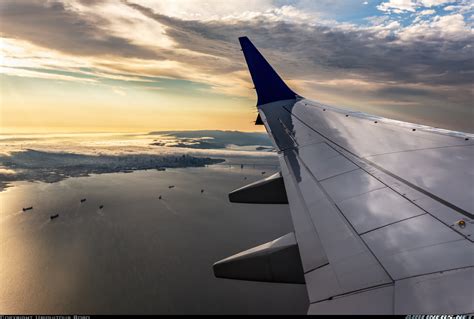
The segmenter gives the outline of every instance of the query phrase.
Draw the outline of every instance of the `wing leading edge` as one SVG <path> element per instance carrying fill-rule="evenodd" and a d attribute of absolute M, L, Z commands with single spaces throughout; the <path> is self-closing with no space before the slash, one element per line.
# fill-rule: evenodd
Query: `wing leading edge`
<path fill-rule="evenodd" d="M 259 117 L 271 137 L 278 152 L 284 184 L 274 194 L 286 192 L 295 231 L 294 235 L 301 259 L 300 270 L 304 275 L 310 303 L 309 313 L 362 313 L 366 314 L 449 313 L 474 313 L 474 230 L 473 210 L 474 171 L 472 163 L 474 156 L 473 135 L 395 121 L 358 112 L 348 111 L 305 99 L 292 91 L 247 38 L 239 38 L 257 92 Z M 270 182 L 266 181 L 251 187 L 266 187 L 268 192 Z"/>

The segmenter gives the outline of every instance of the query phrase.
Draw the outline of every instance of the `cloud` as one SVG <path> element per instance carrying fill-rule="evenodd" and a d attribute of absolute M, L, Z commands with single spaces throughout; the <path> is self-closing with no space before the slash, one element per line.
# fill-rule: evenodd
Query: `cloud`
<path fill-rule="evenodd" d="M 461 66 L 471 69 L 474 62 L 463 53 L 473 54 L 473 49 L 471 44 L 474 39 L 474 32 L 466 22 L 463 15 L 459 14 L 450 14 L 452 15 L 440 16 L 436 16 L 431 20 L 419 22 L 406 28 L 399 33 L 400 39 L 406 42 L 413 42 L 417 43 L 422 42 L 436 42 L 440 45 L 447 45 L 451 44 L 451 48 L 447 47 L 442 50 L 446 59 L 453 58 L 464 58 L 465 63 Z M 455 51 L 459 49 L 459 53 Z"/>
<path fill-rule="evenodd" d="M 423 6 L 428 7 L 438 6 L 441 5 L 451 3 L 456 1 L 454 0 L 420 0 L 420 2 Z"/>
<path fill-rule="evenodd" d="M 451 5 L 445 6 L 444 9 L 446 11 L 450 11 L 454 13 L 468 14 L 473 12 L 474 10 L 474 2 L 473 2 L 469 0 L 461 0 Z"/>
<path fill-rule="evenodd" d="M 410 12 L 414 12 L 420 7 L 422 8 L 427 7 L 429 8 L 455 2 L 454 0 L 388 0 L 390 1 L 383 2 L 377 6 L 377 10 L 378 9 L 385 12 L 393 12 L 397 13 Z"/>
<path fill-rule="evenodd" d="M 377 6 L 378 9 L 382 11 L 398 10 L 399 11 L 408 11 L 413 12 L 415 11 L 416 3 L 411 0 L 389 0 L 388 2 L 384 2 Z"/>
<path fill-rule="evenodd" d="M 419 14 L 423 16 L 427 15 L 431 15 L 436 13 L 436 11 L 432 9 L 427 9 L 429 10 L 424 10 L 419 13 Z"/>
<path fill-rule="evenodd" d="M 195 51 L 209 56 L 226 57 L 226 64 L 231 63 L 230 71 L 243 70 L 242 59 L 237 42 L 239 36 L 248 35 L 274 65 L 284 77 L 295 80 L 289 82 L 298 90 L 305 91 L 316 97 L 326 94 L 327 98 L 337 102 L 349 103 L 333 97 L 338 94 L 353 96 L 357 100 L 375 101 L 380 102 L 384 96 L 394 105 L 399 105 L 400 100 L 404 105 L 429 104 L 433 105 L 457 103 L 469 108 L 472 102 L 470 88 L 474 76 L 473 45 L 474 37 L 470 27 L 461 15 L 438 16 L 412 25 L 402 26 L 398 21 L 388 20 L 380 20 L 380 24 L 364 27 L 347 24 L 326 25 L 303 23 L 296 24 L 277 19 L 267 19 L 262 16 L 256 16 L 250 21 L 189 21 L 165 16 L 145 7 L 135 4 L 128 5 L 147 16 L 166 26 L 166 33 L 175 43 L 177 48 Z M 223 76 L 217 68 L 207 64 L 208 72 L 216 77 Z M 328 84 L 335 80 L 346 80 L 346 85 L 334 87 Z M 408 94 L 418 89 L 419 94 Z M 399 100 L 396 104 L 396 92 Z M 242 80 L 249 80 L 246 75 Z M 356 83 L 367 83 L 361 86 Z"/>
<path fill-rule="evenodd" d="M 162 58 L 155 52 L 149 49 L 135 45 L 128 39 L 112 35 L 102 28 L 105 21 L 96 19 L 92 21 L 89 17 L 81 14 L 62 2 L 50 1 L 19 1 L 7 0 L 0 3 L 0 10 L 2 21 L 2 27 L 0 31 L 3 37 L 22 39 L 43 47 L 75 55 L 89 56 L 104 55 L 118 55 L 128 57 L 137 57 L 145 59 L 158 59 Z"/>
<path fill-rule="evenodd" d="M 248 34 L 271 58 L 276 57 L 281 63 L 281 69 L 292 77 L 305 79 L 316 74 L 322 76 L 366 78 L 376 81 L 396 81 L 414 83 L 453 85 L 466 82 L 472 69 L 472 50 L 473 33 L 461 14 L 455 14 L 437 17 L 404 27 L 397 21 L 384 18 L 374 18 L 370 27 L 360 27 L 349 24 L 336 24 L 328 25 L 311 23 L 312 16 L 292 22 L 299 12 L 295 7 L 288 6 L 252 13 L 244 12 L 216 20 L 185 20 L 164 15 L 142 5 L 125 1 L 123 10 L 133 10 L 116 17 L 141 17 L 149 26 L 153 22 L 164 30 L 162 37 L 173 45 L 157 48 L 151 43 L 139 45 L 133 43 L 134 35 L 124 31 L 116 35 L 110 35 L 110 23 L 91 14 L 86 15 L 72 6 L 56 2 L 17 2 L 9 1 L 2 4 L 2 17 L 5 22 L 2 31 L 5 35 L 29 41 L 42 47 L 57 50 L 65 54 L 95 56 L 86 66 L 104 68 L 109 72 L 127 74 L 181 78 L 208 82 L 211 86 L 224 88 L 231 85 L 248 81 L 237 38 Z M 408 9 L 419 3 L 411 0 L 390 0 L 387 4 Z M 423 0 L 424 5 L 431 6 L 449 2 L 440 0 Z M 434 14 L 431 9 L 422 11 L 422 15 Z M 95 7 L 108 1 L 92 1 Z M 91 4 L 91 0 L 82 0 L 87 4 Z"/>
<path fill-rule="evenodd" d="M 349 25 L 332 26 L 301 24 L 291 24 L 284 21 L 269 21 L 261 17 L 256 17 L 253 21 L 244 23 L 234 22 L 230 23 L 215 21 L 204 22 L 198 21 L 187 21 L 168 17 L 154 12 L 150 9 L 134 4 L 129 5 L 135 9 L 163 24 L 167 27 L 166 34 L 172 38 L 179 48 L 195 51 L 212 56 L 224 56 L 233 61 L 241 60 L 237 39 L 240 35 L 248 35 L 264 50 L 270 50 L 270 56 L 277 55 L 286 63 L 290 56 L 293 62 L 281 67 L 292 73 L 296 70 L 300 76 L 311 74 L 319 68 L 326 68 L 359 74 L 370 74 L 380 79 L 432 83 L 461 83 L 466 80 L 459 73 L 460 69 L 467 71 L 473 69 L 471 55 L 473 51 L 469 45 L 474 38 L 472 33 L 461 15 L 438 17 L 433 21 L 403 28 L 397 21 L 387 21 L 384 25 L 366 28 L 361 28 Z M 441 75 L 444 71 L 453 71 L 456 67 L 457 76 L 448 78 Z M 241 65 L 236 65 L 235 70 L 240 69 Z M 426 73 L 420 74 L 422 68 Z"/>
<path fill-rule="evenodd" d="M 459 12 L 471 4 L 462 2 L 454 9 L 440 16 L 432 8 L 452 1 L 391 0 L 381 3 L 379 10 L 413 12 L 415 17 L 423 17 L 410 24 L 387 15 L 365 18 L 369 25 L 357 25 L 321 19 L 311 11 L 304 11 L 299 7 L 303 1 L 293 1 L 295 5 L 251 7 L 247 10 L 233 12 L 227 7 L 214 17 L 209 15 L 198 20 L 184 12 L 185 20 L 171 4 L 170 15 L 162 13 L 163 2 L 153 2 L 153 8 L 141 4 L 144 0 L 116 2 L 83 0 L 79 2 L 68 0 L 64 3 L 50 2 L 3 2 L 0 10 L 5 27 L 0 30 L 9 42 L 25 47 L 22 41 L 27 41 L 31 47 L 24 55 L 9 49 L 8 60 L 21 65 L 24 74 L 37 71 L 25 68 L 39 63 L 43 67 L 59 68 L 62 64 L 67 70 L 80 70 L 102 78 L 133 81 L 138 80 L 148 81 L 160 77 L 203 83 L 198 89 L 238 96 L 253 97 L 250 80 L 238 43 L 238 37 L 248 35 L 281 74 L 299 91 L 314 97 L 342 103 L 381 102 L 384 95 L 392 105 L 398 94 L 404 105 L 457 103 L 470 108 L 474 71 L 474 57 L 472 22 Z M 41 52 L 38 48 L 46 51 L 40 59 L 31 57 Z M 47 50 L 55 50 L 49 59 Z M 420 94 L 408 94 L 417 89 Z M 113 82 L 114 88 L 122 85 Z"/>

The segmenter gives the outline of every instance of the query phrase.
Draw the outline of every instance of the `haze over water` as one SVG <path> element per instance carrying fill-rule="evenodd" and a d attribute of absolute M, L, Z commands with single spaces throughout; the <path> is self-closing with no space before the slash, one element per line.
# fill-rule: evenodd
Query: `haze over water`
<path fill-rule="evenodd" d="M 68 178 L 55 183 L 15 181 L 12 186 L 0 193 L 0 248 L 2 255 L 0 262 L 0 313 L 158 313 L 179 314 L 306 313 L 307 297 L 304 285 L 258 283 L 217 279 L 212 272 L 212 263 L 241 251 L 269 241 L 292 231 L 291 219 L 287 205 L 258 205 L 230 204 L 227 195 L 230 191 L 261 178 L 264 170 L 267 176 L 277 169 L 275 155 L 269 156 L 265 162 L 244 150 L 239 157 L 231 157 L 230 161 L 247 163 L 242 170 L 239 164 L 231 166 L 226 163 L 204 167 L 167 169 L 166 171 L 146 170 L 124 173 L 95 174 L 91 176 Z M 33 206 L 31 211 L 23 212 L 22 207 Z M 56 220 L 49 220 L 52 214 L 60 214 Z M 86 202 L 80 204 L 80 198 L 87 198 Z"/>

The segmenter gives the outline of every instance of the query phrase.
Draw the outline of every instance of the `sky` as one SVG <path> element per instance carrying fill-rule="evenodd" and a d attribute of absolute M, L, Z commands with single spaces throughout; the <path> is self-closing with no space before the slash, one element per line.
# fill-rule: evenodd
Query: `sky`
<path fill-rule="evenodd" d="M 392 118 L 451 129 L 474 132 L 473 86 L 474 82 L 474 2 L 470 0 L 243 0 L 236 1 L 203 0 L 2 0 L 0 4 L 0 133 L 39 132 L 139 132 L 163 130 L 217 129 L 251 131 L 262 129 L 252 124 L 256 117 L 256 97 L 238 42 L 239 36 L 248 36 L 295 91 L 301 95 L 320 102 L 363 111 Z"/>

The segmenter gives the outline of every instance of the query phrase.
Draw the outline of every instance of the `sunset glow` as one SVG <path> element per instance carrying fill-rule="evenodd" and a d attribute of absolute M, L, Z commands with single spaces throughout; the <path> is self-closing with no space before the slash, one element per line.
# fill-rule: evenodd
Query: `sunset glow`
<path fill-rule="evenodd" d="M 257 44 L 279 72 L 298 93 L 312 99 L 403 120 L 454 129 L 472 131 L 473 33 L 473 6 L 471 1 L 427 0 L 405 1 L 269 1 L 153 1 L 144 0 L 122 1 L 69 0 L 59 1 L 7 1 L 0 3 L 1 29 L 1 132 L 54 132 L 143 131 L 161 129 L 226 129 L 255 131 L 255 95 L 237 40 L 238 36 L 247 35 Z"/>

